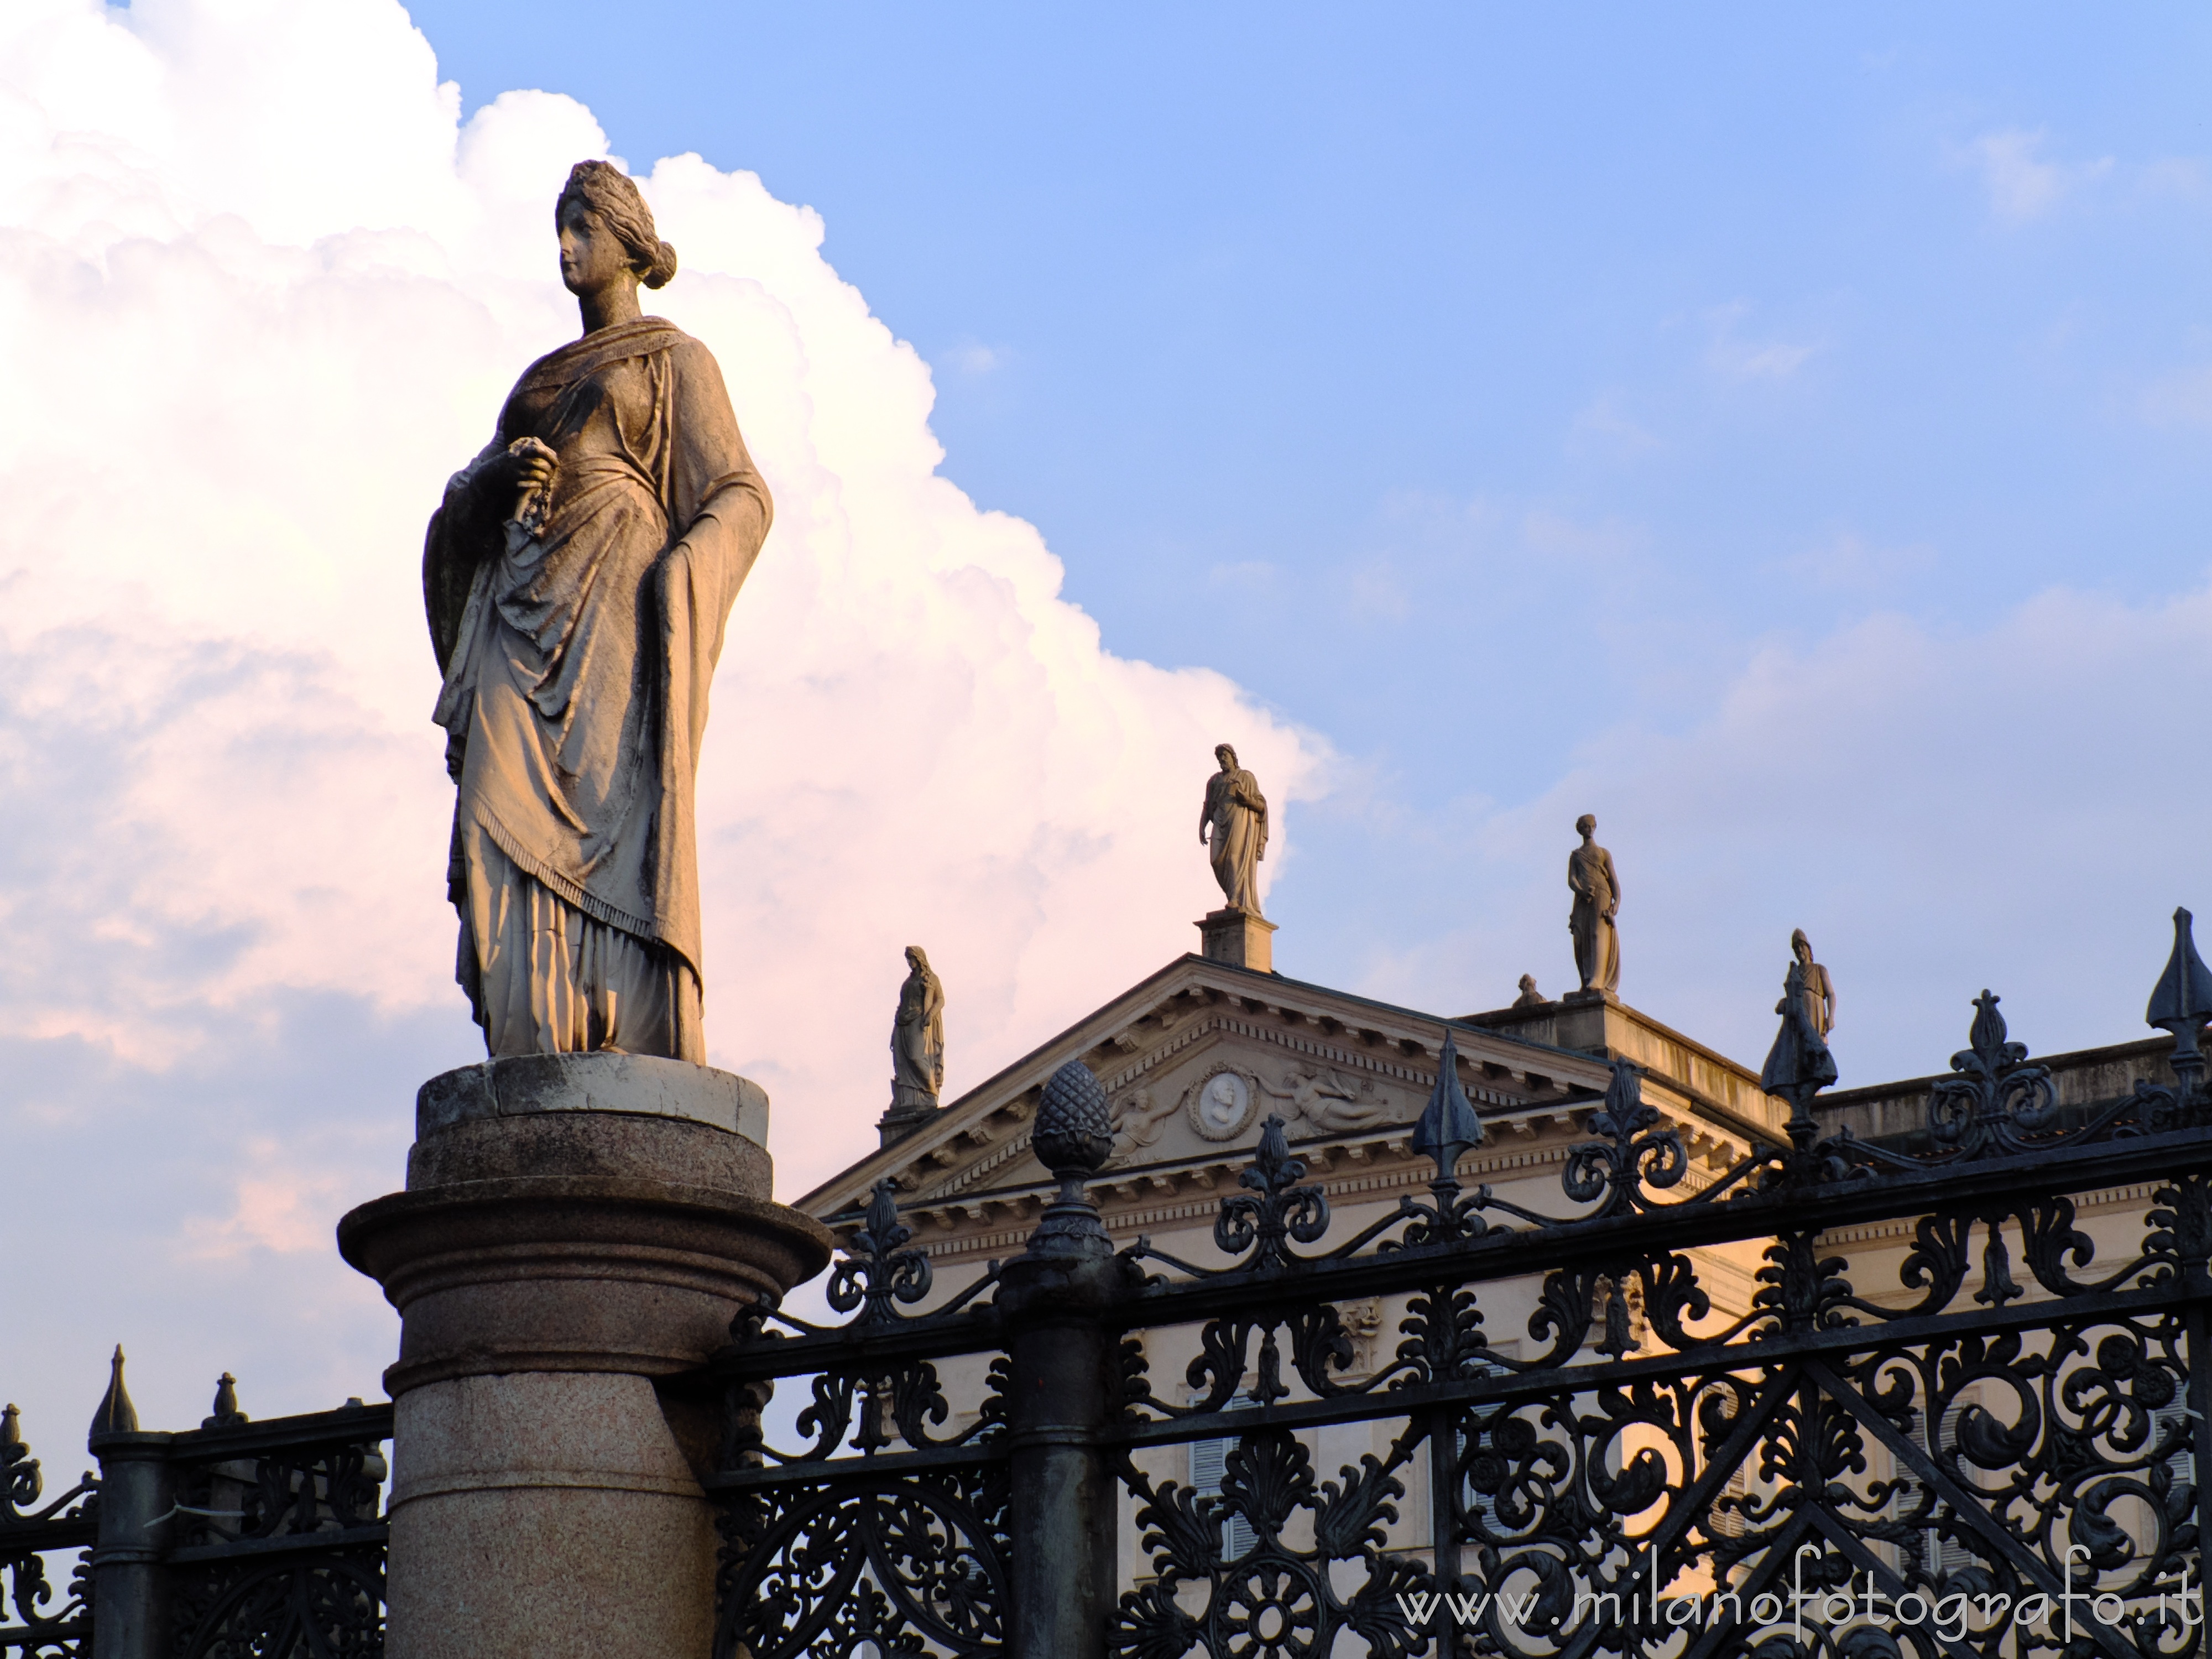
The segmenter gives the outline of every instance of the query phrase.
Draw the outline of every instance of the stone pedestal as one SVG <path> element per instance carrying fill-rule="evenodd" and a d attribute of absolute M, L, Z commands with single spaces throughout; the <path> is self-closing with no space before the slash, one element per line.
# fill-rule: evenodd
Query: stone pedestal
<path fill-rule="evenodd" d="M 671 1421 L 652 1379 L 690 1369 L 726 1340 L 730 1319 L 763 1291 L 783 1291 L 826 1263 L 831 1235 L 811 1218 L 771 1202 L 766 1095 L 747 1080 L 678 1060 L 590 1054 L 498 1060 L 438 1077 L 422 1089 L 405 1189 L 351 1211 L 337 1230 L 344 1259 L 379 1281 L 403 1318 L 399 1358 L 385 1376 L 395 1402 L 387 1635 L 388 1659 L 702 1659 L 711 1641 L 714 1534 L 693 1462 L 711 1454 L 704 1426 Z"/>
<path fill-rule="evenodd" d="M 1206 959 L 1223 962 L 1261 972 L 1272 972 L 1272 936 L 1277 926 L 1252 913 L 1233 908 L 1212 911 L 1195 924 L 1201 933 L 1201 954 Z"/>

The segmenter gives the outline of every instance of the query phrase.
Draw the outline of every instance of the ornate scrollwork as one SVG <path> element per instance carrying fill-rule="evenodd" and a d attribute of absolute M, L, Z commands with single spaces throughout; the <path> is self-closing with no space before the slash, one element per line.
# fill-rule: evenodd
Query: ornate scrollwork
<path fill-rule="evenodd" d="M 172 1652 L 175 1659 L 234 1659 L 247 1655 L 295 1659 L 375 1659 L 383 1652 L 386 1535 L 380 1498 L 388 1467 L 380 1449 L 386 1422 L 367 1422 L 360 1402 L 303 1419 L 277 1444 L 234 1455 L 224 1454 L 222 1436 L 242 1430 L 249 1420 L 239 1409 L 233 1379 L 225 1373 L 201 1437 L 179 1436 L 171 1547 L 188 1553 L 168 1573 L 173 1595 Z"/>
<path fill-rule="evenodd" d="M 1840 1328 L 1852 1322 L 1844 1308 L 1865 1305 L 1854 1302 L 1850 1283 L 1841 1276 L 1848 1263 L 1844 1257 L 1820 1255 L 1814 1234 L 1793 1231 L 1778 1237 L 1764 1251 L 1764 1264 L 1755 1275 L 1760 1288 L 1753 1296 L 1753 1310 L 1761 1336 Z M 1909 1257 L 1903 1271 L 1911 1284 L 1917 1257 Z M 1949 1288 L 1955 1292 L 1958 1280 L 1954 1277 Z"/>
<path fill-rule="evenodd" d="M 1443 1283 L 1424 1287 L 1408 1299 L 1407 1314 L 1397 1327 L 1401 1336 L 1392 1367 L 1376 1380 L 1399 1388 L 1462 1380 L 1482 1375 L 1491 1359 L 1476 1293 L 1468 1286 Z"/>
<path fill-rule="evenodd" d="M 984 1317 L 854 1322 L 787 1345 L 748 1342 L 715 1373 L 757 1408 L 770 1376 L 811 1380 L 815 1466 L 778 1466 L 756 1446 L 708 1482 L 724 1513 L 723 1654 L 993 1653 L 1015 1640 L 996 1571 L 1019 1564 L 1003 1519 L 1027 1447 L 1121 1474 L 1149 1569 L 1111 1613 L 1111 1644 L 1127 1659 L 1308 1659 L 1364 1649 L 1393 1658 L 1601 1659 L 2203 1659 L 2198 1618 L 2183 1619 L 2177 1575 L 2199 1572 L 2200 1452 L 2212 1458 L 2212 1386 L 2197 1376 L 2212 1321 L 2212 1152 L 2194 1084 L 2066 1110 L 1984 995 L 1967 1048 L 1936 1091 L 1934 1152 L 1799 1133 L 1682 1197 L 1687 1153 L 1622 1062 L 1562 1176 L 1577 1213 L 1547 1217 L 1460 1184 L 1456 1163 L 1481 1127 L 1442 1070 L 1420 1139 L 1437 1165 L 1429 1192 L 1323 1252 L 1328 1207 L 1275 1121 L 1215 1222 L 1225 1266 L 1183 1263 L 1141 1241 L 1121 1255 L 1164 1269 L 1115 1281 L 1075 1258 L 1052 1266 L 1071 1293 L 994 1304 Z M 2069 1586 L 2120 1610 L 2086 1636 L 1996 1615 L 1951 1631 L 1856 1611 L 1869 1604 L 2051 1606 Z M 989 1354 L 994 1404 L 956 1438 L 938 1363 Z M 1162 1402 L 1147 1381 L 1170 1328 L 1186 1333 L 1170 1368 L 1199 1397 Z M 1374 1450 L 1322 1482 L 1316 1465 L 1361 1423 Z M 1206 1445 L 1188 1486 L 1160 1479 L 1152 1452 Z M 2204 996 L 2185 986 L 2157 1006 L 2193 1040 Z M 1484 1305 L 1527 1310 L 1526 1340 L 1492 1344 Z M 1394 1315 L 1400 1341 L 1378 1369 L 1365 1345 Z M 1754 1258 L 1747 1304 L 1717 1305 Z M 1081 1354 L 1078 1381 L 1031 1358 Z"/>
<path fill-rule="evenodd" d="M 1255 1378 L 1244 1395 L 1255 1403 L 1267 1404 L 1287 1397 L 1291 1391 L 1284 1378 L 1282 1346 L 1276 1332 L 1287 1331 L 1293 1371 L 1314 1395 L 1326 1397 L 1346 1391 L 1330 1373 L 1347 1371 L 1355 1361 L 1355 1345 L 1335 1306 L 1325 1303 L 1287 1310 L 1207 1321 L 1200 1334 L 1200 1351 L 1186 1369 L 1185 1382 L 1200 1395 L 1189 1413 L 1210 1413 L 1223 1409 L 1237 1398 L 1249 1369 Z M 1185 1410 L 1150 1397 L 1144 1402 L 1165 1415 L 1184 1415 Z M 1260 1337 L 1258 1353 L 1248 1361 L 1255 1334 Z"/>
<path fill-rule="evenodd" d="M 1612 1061 L 1613 1076 L 1601 1108 L 1589 1117 L 1588 1127 L 1603 1139 L 1577 1146 L 1570 1152 L 1561 1181 L 1567 1197 L 1577 1203 L 1597 1202 L 1596 1216 L 1611 1216 L 1649 1208 L 1646 1188 L 1667 1189 L 1680 1182 L 1688 1170 L 1687 1154 L 1676 1129 L 1655 1127 L 1662 1121 L 1659 1111 L 1642 1100 L 1639 1069 L 1626 1059 Z"/>
<path fill-rule="evenodd" d="M 762 1427 L 762 1412 L 773 1386 L 763 1380 L 734 1384 L 725 1391 L 722 1468 L 824 1462 L 848 1452 L 870 1457 L 902 1448 L 916 1450 L 968 1444 L 987 1437 L 1003 1425 L 1002 1401 L 995 1391 L 975 1417 L 953 1434 L 936 1433 L 953 1414 L 936 1365 L 927 1360 L 911 1359 L 817 1374 L 810 1381 L 811 1399 L 793 1423 L 804 1443 L 795 1448 L 769 1445 Z"/>
<path fill-rule="evenodd" d="M 861 1225 L 834 1266 L 825 1297 L 831 1308 L 842 1315 L 861 1310 L 854 1322 L 865 1326 L 899 1318 L 895 1304 L 917 1303 L 929 1293 L 933 1273 L 926 1252 L 908 1247 L 913 1231 L 900 1220 L 895 1197 L 896 1183 L 887 1176 L 875 1183 Z"/>
<path fill-rule="evenodd" d="M 88 1551 L 96 1528 L 99 1482 L 89 1473 L 72 1487 L 41 1504 L 45 1480 L 21 1433 L 19 1409 L 11 1403 L 0 1414 L 0 1654 L 21 1654 L 25 1659 L 78 1659 L 91 1653 L 92 1604 Z M 66 1584 L 58 1589 L 51 1575 L 60 1557 L 75 1550 Z"/>
<path fill-rule="evenodd" d="M 2030 1138 L 2049 1132 L 2056 1113 L 2056 1093 L 2047 1066 L 2028 1064 L 2027 1046 L 2008 1041 L 2006 1024 L 1997 1008 L 2000 999 L 1985 989 L 1974 1001 L 1976 1013 L 1971 1025 L 1969 1048 L 1953 1055 L 1950 1064 L 1956 1076 L 1939 1080 L 1930 1092 L 1929 1129 L 1936 1142 L 1971 1158 L 1992 1151 L 2024 1150 Z"/>
<path fill-rule="evenodd" d="M 721 1616 L 714 1650 L 718 1655 L 749 1654 L 752 1659 L 850 1659 L 857 1653 L 994 1656 L 1006 1651 L 1007 1589 L 1006 1478 L 1002 1462 L 897 1479 L 751 1492 L 724 1508 L 718 1522 L 723 1541 Z"/>
<path fill-rule="evenodd" d="M 384 1650 L 383 1612 L 386 1593 L 383 1550 L 374 1547 L 271 1563 L 246 1558 L 215 1563 L 181 1575 L 174 1594 L 175 1659 L 222 1659 L 264 1655 L 291 1659 L 380 1659 Z"/>
<path fill-rule="evenodd" d="M 1157 1576 L 1152 1585 L 1123 1594 L 1110 1637 L 1112 1651 L 1132 1659 L 1159 1659 L 1198 1647 L 1212 1659 L 1326 1659 L 1342 1632 L 1357 1636 L 1371 1654 L 1400 1659 L 1420 1650 L 1427 1639 L 1408 1622 L 1401 1597 L 1426 1592 L 1434 1580 L 1419 1562 L 1382 1550 L 1405 1486 L 1396 1474 L 1413 1454 L 1414 1443 L 1403 1440 L 1383 1460 L 1368 1453 L 1334 1481 L 1317 1482 L 1308 1448 L 1285 1431 L 1267 1430 L 1246 1435 L 1230 1450 L 1218 1498 L 1171 1481 L 1155 1484 L 1132 1463 L 1123 1463 L 1121 1478 L 1139 1500 L 1139 1543 Z M 1253 1535 L 1250 1547 L 1230 1558 L 1225 1522 L 1241 1516 Z M 1311 1545 L 1298 1548 L 1285 1536 L 1298 1515 L 1310 1518 Z M 1362 1580 L 1346 1594 L 1339 1564 L 1355 1564 Z M 1197 1610 L 1185 1608 L 1185 1586 L 1204 1596 Z"/>
<path fill-rule="evenodd" d="M 1250 1190 L 1224 1198 L 1213 1226 L 1217 1248 L 1248 1271 L 1276 1272 L 1301 1260 L 1289 1243 L 1312 1244 L 1327 1232 L 1329 1218 L 1328 1202 L 1321 1186 L 1302 1184 L 1308 1170 L 1304 1160 L 1291 1156 L 1282 1117 L 1272 1114 L 1264 1122 L 1254 1158 L 1240 1176 L 1240 1185 Z"/>

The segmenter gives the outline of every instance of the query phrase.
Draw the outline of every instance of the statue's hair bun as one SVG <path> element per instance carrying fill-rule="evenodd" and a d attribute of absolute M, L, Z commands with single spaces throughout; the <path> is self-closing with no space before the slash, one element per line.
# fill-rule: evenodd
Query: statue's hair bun
<path fill-rule="evenodd" d="M 641 272 L 641 279 L 646 288 L 656 289 L 665 287 L 678 271 L 678 256 L 673 246 L 665 240 L 658 240 L 652 262 Z"/>

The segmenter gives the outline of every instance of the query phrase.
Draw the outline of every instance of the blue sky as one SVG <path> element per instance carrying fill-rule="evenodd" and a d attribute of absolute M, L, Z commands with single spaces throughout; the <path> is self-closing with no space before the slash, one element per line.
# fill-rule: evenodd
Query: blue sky
<path fill-rule="evenodd" d="M 1320 948 L 1305 967 L 1327 977 L 1434 931 L 1454 906 L 1455 818 L 1533 800 L 1621 734 L 1694 731 L 1762 648 L 1806 651 L 1871 616 L 1910 618 L 1934 640 L 1967 635 L 2054 587 L 2150 605 L 2203 583 L 2212 499 L 2212 174 L 2205 90 L 2212 15 L 2191 6 L 1497 7 L 632 6 L 611 29 L 592 7 L 428 0 L 412 11 L 470 105 L 510 84 L 560 89 L 586 101 L 632 162 L 692 148 L 824 216 L 827 258 L 934 367 L 946 477 L 1042 529 L 1113 650 L 1218 667 L 1334 743 L 1357 782 L 1302 820 L 1301 864 L 1275 902 Z M 1978 738 L 2044 763 L 2045 729 L 2000 707 Z"/>
<path fill-rule="evenodd" d="M 576 326 L 555 278 L 546 209 L 568 163 L 605 143 L 642 174 L 686 265 L 657 301 L 714 349 L 782 511 L 732 623 L 701 781 L 710 1054 L 775 1094 L 779 1191 L 799 1193 L 872 1143 L 902 945 L 923 942 L 948 985 L 948 1085 L 964 1089 L 1189 945 L 1212 890 L 1194 832 L 1212 742 L 1238 740 L 1281 810 L 1267 902 L 1285 972 L 1445 1014 L 1505 1004 L 1520 972 L 1569 988 L 1564 858 L 1588 809 L 1621 872 L 1626 1000 L 1755 1066 L 1795 926 L 1836 974 L 1846 1085 L 1940 1070 L 1985 985 L 2038 1053 L 2135 1037 L 2180 902 L 2212 915 L 2212 793 L 2200 720 L 2212 696 L 2212 154 L 2203 7 L 1034 8 L 422 3 L 382 0 L 46 0 L 0 16 L 0 356 L 20 396 L 0 408 L 0 1137 L 31 1177 L 0 1247 L 76 1270 L 25 1313 L 9 1392 L 36 1425 L 83 1420 L 118 1336 L 144 1353 L 148 1421 L 197 1421 L 217 1370 L 249 1380 L 249 1410 L 307 1409 L 369 1389 L 394 1338 L 389 1311 L 330 1248 L 336 1216 L 400 1180 L 416 1081 L 482 1052 L 451 975 L 444 780 L 416 570 L 422 521 L 522 366 Z"/>

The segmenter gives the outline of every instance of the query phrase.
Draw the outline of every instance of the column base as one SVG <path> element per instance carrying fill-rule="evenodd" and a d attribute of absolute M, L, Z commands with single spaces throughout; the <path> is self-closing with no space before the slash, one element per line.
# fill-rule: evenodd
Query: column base
<path fill-rule="evenodd" d="M 402 1317 L 400 1354 L 385 1380 L 395 1401 L 386 1659 L 706 1659 L 712 1641 L 714 1535 L 697 1473 L 714 1451 L 663 1407 L 652 1379 L 692 1370 L 726 1341 L 732 1318 L 821 1270 L 832 1236 L 811 1217 L 770 1201 L 765 1094 L 740 1078 L 673 1061 L 588 1054 L 497 1060 L 434 1079 L 421 1091 L 406 1190 L 362 1205 L 339 1223 L 340 1253 L 379 1283 Z"/>

